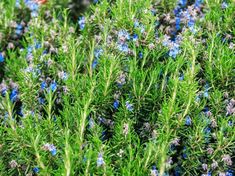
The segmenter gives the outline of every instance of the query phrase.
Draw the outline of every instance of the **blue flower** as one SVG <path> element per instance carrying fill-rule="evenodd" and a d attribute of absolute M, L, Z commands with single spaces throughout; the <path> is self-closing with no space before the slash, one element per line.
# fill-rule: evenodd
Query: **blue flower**
<path fill-rule="evenodd" d="M 229 169 L 229 170 L 226 171 L 226 176 L 234 176 L 234 170 Z"/>
<path fill-rule="evenodd" d="M 229 126 L 233 126 L 233 121 L 229 120 L 228 123 Z"/>
<path fill-rule="evenodd" d="M 98 59 L 95 58 L 93 62 L 92 63 L 92 69 L 95 69 L 98 63 Z"/>
<path fill-rule="evenodd" d="M 144 25 L 140 25 L 140 32 L 143 34 L 145 31 L 145 26 Z"/>
<path fill-rule="evenodd" d="M 139 27 L 139 21 L 137 20 L 134 21 L 134 26 L 135 28 Z"/>
<path fill-rule="evenodd" d="M 20 6 L 20 0 L 16 0 L 16 3 L 15 5 L 18 9 Z"/>
<path fill-rule="evenodd" d="M 212 174 L 209 170 L 207 173 L 207 176 L 212 176 Z"/>
<path fill-rule="evenodd" d="M 97 161 L 97 167 L 103 166 L 105 164 L 102 154 L 99 153 Z"/>
<path fill-rule="evenodd" d="M 185 160 L 187 158 L 187 154 L 185 153 L 186 151 L 186 147 L 184 145 L 183 151 L 184 151 L 182 155 L 182 156 Z"/>
<path fill-rule="evenodd" d="M 126 102 L 126 107 L 129 111 L 133 111 L 133 109 L 134 109 L 132 104 L 129 103 L 129 101 Z"/>
<path fill-rule="evenodd" d="M 192 122 L 191 118 L 189 117 L 191 116 L 186 116 L 186 118 L 185 125 L 190 126 Z"/>
<path fill-rule="evenodd" d="M 206 92 L 207 91 L 210 89 L 210 86 L 207 82 L 204 87 Z"/>
<path fill-rule="evenodd" d="M 30 45 L 27 49 L 27 53 L 29 54 L 32 53 L 33 49 L 32 45 L 31 47 Z"/>
<path fill-rule="evenodd" d="M 189 20 L 187 25 L 189 26 L 187 27 L 193 27 L 195 23 L 193 19 L 191 19 Z"/>
<path fill-rule="evenodd" d="M 196 102 L 200 102 L 201 98 L 200 100 L 200 95 L 197 95 L 195 99 Z"/>
<path fill-rule="evenodd" d="M 37 49 L 41 48 L 41 43 L 37 42 L 35 42 L 35 49 Z"/>
<path fill-rule="evenodd" d="M 181 7 L 178 5 L 177 5 L 174 10 L 174 14 L 177 16 L 180 11 Z"/>
<path fill-rule="evenodd" d="M 179 80 L 182 81 L 184 80 L 184 74 L 182 72 L 179 77 Z"/>
<path fill-rule="evenodd" d="M 55 156 L 57 152 L 56 147 L 52 144 L 50 144 L 48 150 L 49 148 L 50 153 L 51 151 L 52 156 Z"/>
<path fill-rule="evenodd" d="M 23 108 L 23 106 L 21 106 L 19 110 L 18 112 L 17 110 L 17 114 L 22 117 L 24 117 Z"/>
<path fill-rule="evenodd" d="M 50 88 L 52 92 L 56 91 L 57 87 L 57 83 L 54 81 L 53 81 L 50 86 Z"/>
<path fill-rule="evenodd" d="M 56 148 L 55 148 L 50 151 L 53 157 L 54 156 L 55 156 L 57 152 Z"/>
<path fill-rule="evenodd" d="M 38 167 L 34 167 L 33 170 L 33 172 L 37 174 L 38 172 L 39 174 L 40 169 Z"/>
<path fill-rule="evenodd" d="M 176 57 L 180 52 L 179 46 L 174 46 L 174 47 L 170 49 L 169 54 L 170 57 L 176 58 Z"/>
<path fill-rule="evenodd" d="M 221 9 L 226 9 L 228 6 L 229 5 L 225 2 L 223 2 L 221 6 L 223 8 Z"/>
<path fill-rule="evenodd" d="M 3 54 L 0 52 L 0 63 L 4 62 L 5 59 L 4 58 Z"/>
<path fill-rule="evenodd" d="M 37 17 L 38 16 L 38 12 L 36 11 L 32 11 L 31 14 L 32 17 Z"/>
<path fill-rule="evenodd" d="M 118 38 L 121 39 L 123 37 L 128 40 L 130 39 L 130 37 L 129 33 L 125 30 L 120 30 L 118 33 Z"/>
<path fill-rule="evenodd" d="M 83 30 L 85 27 L 85 17 L 83 15 L 81 18 L 80 16 L 78 22 L 80 30 Z"/>
<path fill-rule="evenodd" d="M 94 54 L 95 58 L 98 58 L 96 59 L 100 58 L 100 57 L 103 53 L 103 49 L 95 49 Z"/>
<path fill-rule="evenodd" d="M 150 171 L 150 175 L 153 176 L 158 176 L 158 169 L 157 171 L 156 166 L 152 166 L 152 169 Z"/>
<path fill-rule="evenodd" d="M 139 52 L 138 56 L 141 60 L 143 57 L 143 53 L 141 52 Z"/>
<path fill-rule="evenodd" d="M 60 71 L 58 74 L 59 78 L 63 80 L 67 80 L 68 78 L 68 74 L 64 71 Z"/>
<path fill-rule="evenodd" d="M 180 167 L 179 166 L 176 166 L 175 170 L 174 168 L 174 175 L 176 176 L 180 176 L 182 171 Z"/>
<path fill-rule="evenodd" d="M 102 141 L 105 141 L 106 139 L 106 131 L 102 131 L 101 138 Z"/>
<path fill-rule="evenodd" d="M 20 36 L 21 34 L 22 36 L 22 30 L 17 29 L 16 28 L 15 33 Z"/>
<path fill-rule="evenodd" d="M 209 111 L 209 107 L 206 106 L 203 110 L 204 113 L 207 113 Z"/>
<path fill-rule="evenodd" d="M 194 8 L 199 8 L 203 1 L 204 0 L 196 0 L 194 6 L 196 7 Z"/>
<path fill-rule="evenodd" d="M 95 126 L 95 122 L 94 122 L 93 118 L 90 118 L 88 123 L 88 127 L 91 128 L 93 128 Z"/>
<path fill-rule="evenodd" d="M 113 104 L 114 109 L 118 109 L 119 105 L 119 101 L 117 100 L 115 100 Z"/>
<path fill-rule="evenodd" d="M 23 26 L 21 24 L 17 24 L 15 32 L 17 35 L 21 35 L 23 32 Z"/>
<path fill-rule="evenodd" d="M 28 7 L 31 11 L 38 11 L 39 7 L 39 5 L 38 4 L 31 1 L 32 2 L 27 3 Z"/>
<path fill-rule="evenodd" d="M 5 87 L 1 89 L 1 94 L 4 98 L 7 92 L 7 88 Z"/>
<path fill-rule="evenodd" d="M 45 103 L 45 99 L 41 97 L 38 98 L 39 104 L 44 104 Z"/>
<path fill-rule="evenodd" d="M 180 30 L 181 27 L 180 26 L 181 19 L 179 17 L 176 17 L 175 21 L 176 19 L 175 26 L 176 24 L 176 29 L 177 31 Z"/>
<path fill-rule="evenodd" d="M 44 80 L 41 84 L 41 86 L 40 86 L 43 91 L 47 86 L 46 80 L 45 82 Z"/>
<path fill-rule="evenodd" d="M 10 94 L 10 98 L 11 102 L 15 102 L 17 98 L 18 94 L 18 90 L 16 88 L 12 90 Z"/>
<path fill-rule="evenodd" d="M 209 95 L 208 91 L 205 91 L 203 94 L 204 97 L 207 98 L 209 97 Z"/>
<path fill-rule="evenodd" d="M 205 135 L 208 136 L 211 134 L 211 128 L 210 127 L 206 127 L 204 130 Z"/>
<path fill-rule="evenodd" d="M 125 43 L 119 43 L 117 47 L 119 51 L 127 53 L 129 50 L 128 45 Z"/>
<path fill-rule="evenodd" d="M 134 34 L 133 37 L 132 37 L 134 42 L 138 40 L 138 35 L 136 34 Z"/>
<path fill-rule="evenodd" d="M 187 0 L 179 0 L 179 4 L 184 7 L 185 5 L 186 7 L 187 1 Z"/>
<path fill-rule="evenodd" d="M 18 30 L 22 30 L 23 28 L 24 27 L 20 24 L 17 24 L 16 29 Z"/>

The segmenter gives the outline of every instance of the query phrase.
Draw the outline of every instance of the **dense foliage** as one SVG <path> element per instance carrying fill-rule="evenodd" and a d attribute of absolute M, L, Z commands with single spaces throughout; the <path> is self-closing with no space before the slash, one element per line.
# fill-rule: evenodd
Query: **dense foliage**
<path fill-rule="evenodd" d="M 93 1 L 83 0 L 50 0 L 46 1 L 20 0 L 0 0 L 0 150 L 0 176 L 14 175 L 67 175 L 80 175 L 163 176 L 198 175 L 209 176 L 213 175 L 226 176 L 235 176 L 235 19 L 235 0 L 229 0 L 121 0 L 97 0 Z"/>

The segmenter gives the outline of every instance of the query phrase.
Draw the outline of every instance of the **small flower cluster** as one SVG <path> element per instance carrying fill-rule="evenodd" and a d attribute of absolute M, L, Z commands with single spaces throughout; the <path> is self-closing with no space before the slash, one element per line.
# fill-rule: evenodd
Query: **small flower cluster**
<path fill-rule="evenodd" d="M 38 15 L 39 8 L 39 4 L 34 0 L 25 0 L 22 2 L 24 2 L 26 6 L 30 9 L 31 13 L 31 17 L 37 17 Z M 16 0 L 16 6 L 17 8 L 21 8 L 21 5 L 20 0 Z"/>
<path fill-rule="evenodd" d="M 122 52 L 124 53 L 128 53 L 130 50 L 128 46 L 128 45 L 127 41 L 130 40 L 130 34 L 125 30 L 122 30 L 118 31 L 118 36 L 117 49 Z"/>
<path fill-rule="evenodd" d="M 52 156 L 55 156 L 57 154 L 57 150 L 55 146 L 52 144 L 47 143 L 43 145 L 42 148 L 44 151 L 48 151 L 51 152 Z"/>

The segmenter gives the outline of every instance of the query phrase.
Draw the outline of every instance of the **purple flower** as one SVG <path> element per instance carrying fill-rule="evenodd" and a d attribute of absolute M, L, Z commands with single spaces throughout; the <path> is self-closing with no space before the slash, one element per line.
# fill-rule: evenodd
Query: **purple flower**
<path fill-rule="evenodd" d="M 225 2 L 224 1 L 221 5 L 221 6 L 222 9 L 226 9 L 228 6 L 229 5 Z"/>
<path fill-rule="evenodd" d="M 222 160 L 226 165 L 231 166 L 232 166 L 232 162 L 233 163 L 231 158 L 230 155 L 226 154 L 225 153 L 222 157 Z"/>
<path fill-rule="evenodd" d="M 52 144 L 47 143 L 45 144 L 44 144 L 42 148 L 44 149 L 42 150 L 49 151 L 50 151 L 53 157 L 54 156 L 55 156 L 57 152 L 56 147 Z"/>
<path fill-rule="evenodd" d="M 58 77 L 63 80 L 67 80 L 68 79 L 68 75 L 65 71 L 62 71 L 58 72 Z"/>
<path fill-rule="evenodd" d="M 6 95 L 7 91 L 7 87 L 5 83 L 1 83 L 0 86 L 0 92 L 3 97 Z"/>

